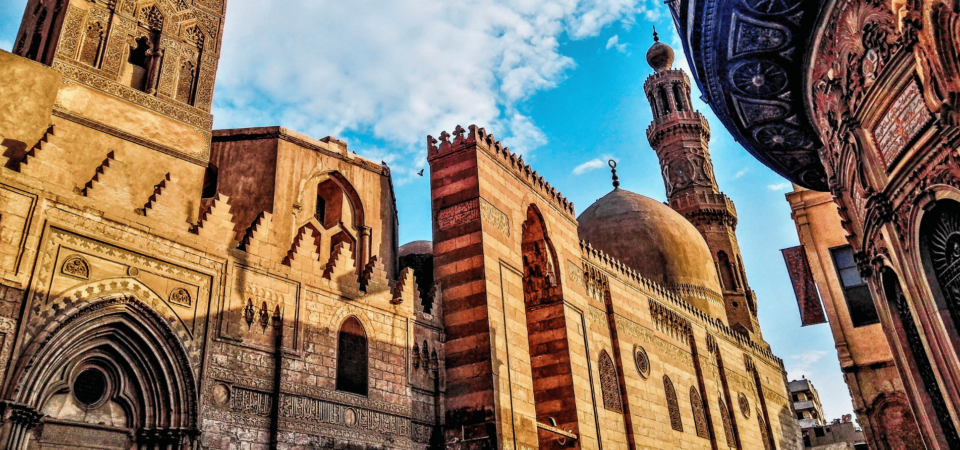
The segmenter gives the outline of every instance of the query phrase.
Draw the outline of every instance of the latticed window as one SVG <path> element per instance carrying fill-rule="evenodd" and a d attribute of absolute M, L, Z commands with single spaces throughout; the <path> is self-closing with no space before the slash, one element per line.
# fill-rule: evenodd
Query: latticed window
<path fill-rule="evenodd" d="M 699 437 L 709 439 L 709 430 L 707 424 L 705 411 L 703 402 L 695 387 L 691 387 L 690 392 L 690 398 L 695 424 L 696 432 Z"/>
<path fill-rule="evenodd" d="M 722 423 L 726 439 L 728 446 L 732 448 L 736 448 L 736 443 L 735 438 L 733 433 L 732 422 L 732 418 L 728 409 L 723 401 L 719 402 Z"/>
<path fill-rule="evenodd" d="M 177 88 L 176 99 L 182 102 L 189 104 L 191 103 L 196 72 L 194 64 L 190 61 L 185 61 L 181 67 Z"/>
<path fill-rule="evenodd" d="M 601 386 L 604 406 L 606 409 L 618 412 L 622 412 L 622 406 L 617 373 L 613 362 L 607 351 L 601 351 L 599 359 L 599 366 Z"/>
<path fill-rule="evenodd" d="M 682 422 L 677 397 L 677 395 L 672 382 L 668 376 L 664 375 L 663 381 L 664 383 L 665 395 L 670 418 L 671 426 L 674 430 L 683 432 Z"/>
<path fill-rule="evenodd" d="M 102 44 L 104 37 L 104 28 L 99 22 L 95 22 L 88 27 L 84 37 L 83 44 L 79 58 L 80 62 L 92 66 L 96 67 Z"/>

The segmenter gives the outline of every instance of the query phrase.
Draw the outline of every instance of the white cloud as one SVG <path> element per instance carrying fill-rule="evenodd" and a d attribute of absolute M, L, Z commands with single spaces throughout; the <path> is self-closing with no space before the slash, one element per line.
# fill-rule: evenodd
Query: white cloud
<path fill-rule="evenodd" d="M 617 161 L 617 158 L 607 155 L 602 155 L 602 156 L 585 162 L 575 167 L 571 172 L 575 175 L 581 175 L 588 172 L 607 167 L 609 160 Z"/>
<path fill-rule="evenodd" d="M 522 101 L 539 92 L 556 87 L 576 65 L 572 59 L 560 53 L 559 39 L 581 39 L 596 36 L 608 25 L 619 22 L 629 27 L 637 14 L 649 14 L 648 8 L 658 8 L 654 0 L 607 0 L 467 0 L 456 2 L 445 0 L 359 0 L 348 2 L 325 0 L 231 0 L 218 75 L 214 113 L 217 128 L 280 124 L 314 136 L 357 134 L 373 137 L 381 147 L 399 149 L 404 155 L 397 164 L 422 159 L 425 136 L 472 123 L 487 127 L 515 151 L 528 152 L 546 143 L 545 134 L 519 108 Z"/>
<path fill-rule="evenodd" d="M 737 172 L 736 173 L 734 176 L 735 179 L 738 179 L 742 177 L 748 173 L 749 172 L 749 168 L 744 168 Z"/>
<path fill-rule="evenodd" d="M 605 48 L 608 50 L 612 48 L 621 53 L 626 53 L 626 49 L 627 45 L 626 43 L 620 44 L 618 35 L 613 35 L 607 42 Z"/>
<path fill-rule="evenodd" d="M 798 379 L 805 375 L 809 375 L 810 371 L 815 369 L 815 364 L 821 360 L 823 356 L 827 355 L 828 351 L 814 350 L 809 350 L 798 355 L 791 355 L 787 364 L 787 371 L 791 379 Z"/>
<path fill-rule="evenodd" d="M 791 183 L 787 182 L 781 182 L 783 183 L 772 184 L 767 186 L 768 189 L 772 191 L 781 191 L 786 190 L 791 188 Z"/>
<path fill-rule="evenodd" d="M 580 175 L 587 172 L 602 168 L 605 162 L 600 159 L 594 159 L 583 163 L 579 165 L 573 169 L 572 173 L 576 175 Z"/>

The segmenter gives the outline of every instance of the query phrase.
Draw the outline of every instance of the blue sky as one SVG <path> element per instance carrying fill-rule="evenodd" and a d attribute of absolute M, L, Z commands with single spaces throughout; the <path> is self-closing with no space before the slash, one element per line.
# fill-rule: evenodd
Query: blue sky
<path fill-rule="evenodd" d="M 663 201 L 665 194 L 657 160 L 644 135 L 652 117 L 641 86 L 651 71 L 643 56 L 652 42 L 651 25 L 655 25 L 677 53 L 675 67 L 688 68 L 665 5 L 655 0 L 461 0 L 408 0 L 335 2 L 328 0 L 230 0 L 214 104 L 215 128 L 281 125 L 320 138 L 331 134 L 347 141 L 350 149 L 375 160 L 387 160 L 394 173 L 400 217 L 400 242 L 431 238 L 428 180 L 414 175 L 425 166 L 424 136 L 474 122 L 492 132 L 576 204 L 577 214 L 612 188 L 605 159 L 617 158 L 621 187 Z M 694 106 L 707 116 L 712 128 L 710 147 L 719 186 L 737 205 L 739 217 L 738 235 L 749 282 L 757 294 L 763 335 L 784 362 L 791 379 L 804 375 L 816 384 L 828 419 L 853 412 L 848 391 L 843 381 L 828 324 L 801 328 L 797 305 L 779 249 L 799 244 L 785 196 L 791 184 L 756 161 L 732 139 L 706 105 L 694 97 Z M 0 48 L 10 51 L 27 0 L 0 1 Z"/>

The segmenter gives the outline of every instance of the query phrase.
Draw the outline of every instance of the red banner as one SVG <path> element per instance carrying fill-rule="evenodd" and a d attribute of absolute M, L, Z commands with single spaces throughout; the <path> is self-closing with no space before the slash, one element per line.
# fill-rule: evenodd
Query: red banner
<path fill-rule="evenodd" d="M 802 324 L 804 326 L 826 323 L 826 318 L 812 274 L 803 247 L 798 246 L 781 250 L 783 255 L 798 303 Z"/>

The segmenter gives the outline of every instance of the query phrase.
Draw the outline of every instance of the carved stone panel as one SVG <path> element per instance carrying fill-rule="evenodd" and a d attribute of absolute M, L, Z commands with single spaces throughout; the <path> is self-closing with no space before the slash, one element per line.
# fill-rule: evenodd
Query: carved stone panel
<path fill-rule="evenodd" d="M 241 341 L 243 345 L 269 351 L 275 351 L 275 335 L 276 331 L 274 316 L 278 316 L 282 319 L 283 333 L 283 345 L 289 351 L 300 352 L 300 299 L 299 284 L 265 274 L 248 267 L 237 264 L 233 268 L 220 316 L 220 335 L 229 339 Z"/>
<path fill-rule="evenodd" d="M 926 107 L 919 86 L 916 81 L 911 81 L 909 85 L 901 92 L 880 119 L 873 131 L 876 143 L 885 166 L 889 168 L 908 147 L 922 130 L 933 120 L 933 116 Z"/>

